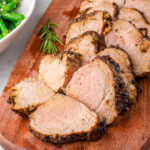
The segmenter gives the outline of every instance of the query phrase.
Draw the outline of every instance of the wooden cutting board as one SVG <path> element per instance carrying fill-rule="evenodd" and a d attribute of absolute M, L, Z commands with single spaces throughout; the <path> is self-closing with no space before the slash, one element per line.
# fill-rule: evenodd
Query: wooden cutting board
<path fill-rule="evenodd" d="M 78 12 L 81 0 L 53 0 L 51 4 L 42 18 L 39 23 L 17 63 L 11 75 L 2 95 L 0 99 L 0 132 L 2 136 L 0 136 L 0 142 L 6 147 L 10 149 L 21 149 L 21 148 L 29 150 L 58 150 L 56 149 L 65 150 L 131 150 L 148 149 L 150 146 L 150 78 L 144 78 L 139 81 L 139 83 L 143 89 L 143 93 L 139 95 L 138 102 L 130 107 L 130 111 L 116 121 L 116 123 L 109 127 L 105 136 L 100 140 L 96 142 L 76 142 L 74 143 L 56 146 L 51 144 L 45 143 L 36 138 L 29 132 L 27 128 L 28 122 L 28 118 L 23 118 L 11 111 L 11 106 L 7 103 L 8 95 L 9 97 L 10 88 L 25 78 L 30 76 L 37 77 L 38 73 L 38 68 L 43 55 L 40 51 L 40 42 L 39 37 L 37 34 L 41 26 L 46 22 L 47 18 L 52 22 L 59 24 L 60 28 L 56 32 L 60 39 L 65 42 L 64 36 L 66 32 L 67 27 L 71 19 L 76 16 Z M 62 51 L 63 47 L 59 46 L 59 50 Z"/>

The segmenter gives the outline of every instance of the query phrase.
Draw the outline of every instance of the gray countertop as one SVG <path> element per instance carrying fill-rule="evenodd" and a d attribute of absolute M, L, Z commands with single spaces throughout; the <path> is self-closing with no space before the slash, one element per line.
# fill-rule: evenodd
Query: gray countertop
<path fill-rule="evenodd" d="M 27 42 L 35 29 L 36 26 L 41 16 L 42 16 L 46 9 L 49 5 L 51 1 L 52 0 L 37 0 L 37 1 L 36 5 L 35 10 L 28 24 L 27 25 L 18 37 L 13 42 L 4 52 L 0 54 L 0 95 L 1 95 L 4 88 L 13 69 L 13 68 L 22 52 Z"/>

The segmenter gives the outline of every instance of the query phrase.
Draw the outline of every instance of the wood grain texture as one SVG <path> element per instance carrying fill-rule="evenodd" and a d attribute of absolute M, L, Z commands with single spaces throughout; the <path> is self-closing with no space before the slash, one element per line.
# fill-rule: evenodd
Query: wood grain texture
<path fill-rule="evenodd" d="M 57 31 L 57 34 L 62 41 L 65 42 L 64 36 L 67 30 L 67 26 L 72 18 L 76 15 L 79 9 L 80 4 L 81 0 L 64 0 L 66 1 L 58 0 L 53 0 L 51 4 L 44 15 L 41 19 L 34 33 L 30 39 L 27 45 L 17 63 L 11 75 L 2 95 L 0 99 L 0 133 L 4 136 L 0 136 L 0 142 L 9 149 L 21 149 L 21 148 L 29 150 L 55 150 L 59 149 L 64 150 L 132 150 L 147 149 L 150 145 L 150 78 L 145 78 L 140 80 L 139 82 L 143 90 L 138 99 L 137 103 L 131 106 L 130 111 L 116 121 L 116 123 L 109 127 L 105 136 L 100 140 L 96 142 L 77 142 L 75 143 L 56 146 L 51 144 L 45 143 L 41 141 L 35 137 L 29 132 L 27 128 L 28 122 L 28 118 L 23 118 L 11 111 L 11 106 L 7 103 L 8 95 L 9 97 L 10 88 L 16 84 L 23 79 L 30 76 L 37 77 L 38 73 L 38 68 L 41 60 L 43 56 L 40 50 L 40 41 L 37 35 L 39 28 L 45 23 L 47 18 L 56 23 L 60 25 L 60 27 Z M 58 50 L 62 51 L 63 49 L 60 45 Z"/>

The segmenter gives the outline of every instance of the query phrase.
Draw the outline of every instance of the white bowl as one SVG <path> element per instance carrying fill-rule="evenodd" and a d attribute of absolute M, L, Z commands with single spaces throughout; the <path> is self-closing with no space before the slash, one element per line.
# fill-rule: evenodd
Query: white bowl
<path fill-rule="evenodd" d="M 20 0 L 20 4 L 18 8 L 16 10 L 17 13 L 24 14 L 25 18 L 20 24 L 18 27 L 17 27 L 7 35 L 7 36 L 0 40 L 0 53 L 4 51 L 11 43 L 18 35 L 23 29 L 27 23 L 32 14 L 35 7 L 36 0 Z"/>

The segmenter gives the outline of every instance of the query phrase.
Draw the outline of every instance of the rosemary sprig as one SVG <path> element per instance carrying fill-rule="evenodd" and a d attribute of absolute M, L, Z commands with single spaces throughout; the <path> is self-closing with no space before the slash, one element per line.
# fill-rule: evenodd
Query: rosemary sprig
<path fill-rule="evenodd" d="M 49 20 L 48 20 L 46 24 L 40 29 L 39 34 L 41 34 L 40 38 L 42 41 L 41 47 L 41 51 L 43 51 L 45 55 L 46 54 L 53 54 L 57 52 L 58 50 L 55 44 L 55 42 L 57 42 L 61 44 L 62 46 L 63 44 L 58 38 L 56 35 L 54 30 L 52 26 L 57 27 L 55 28 L 59 28 L 59 26 L 58 25 L 54 23 L 50 23 Z"/>

